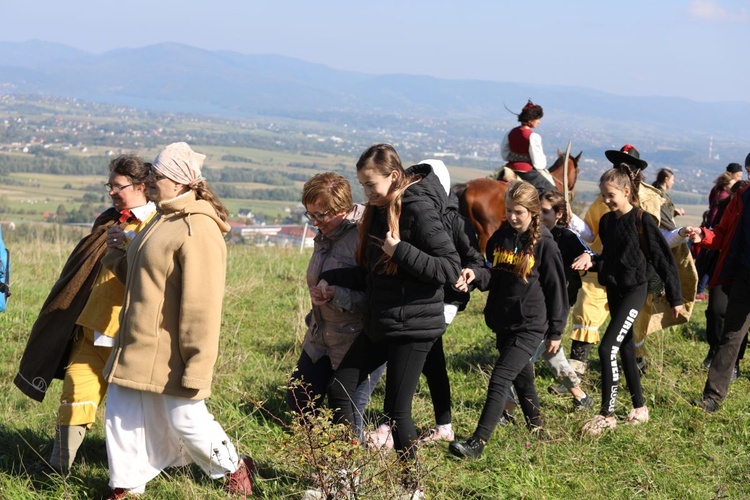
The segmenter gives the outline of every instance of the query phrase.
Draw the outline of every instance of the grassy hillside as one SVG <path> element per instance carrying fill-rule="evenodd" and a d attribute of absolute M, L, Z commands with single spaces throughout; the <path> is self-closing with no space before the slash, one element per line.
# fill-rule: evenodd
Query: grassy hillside
<path fill-rule="evenodd" d="M 481 460 L 461 463 L 448 455 L 445 443 L 420 450 L 429 498 L 747 498 L 750 493 L 749 451 L 750 447 L 750 382 L 746 376 L 731 386 L 729 399 L 718 413 L 709 416 L 689 406 L 689 399 L 700 394 L 706 373 L 700 364 L 705 354 L 703 304 L 688 325 L 655 334 L 648 340 L 649 356 L 644 391 L 652 422 L 638 427 L 621 426 L 597 439 L 581 437 L 581 426 L 594 412 L 572 413 L 569 398 L 549 395 L 545 389 L 555 382 L 540 364 L 536 374 L 549 440 L 536 441 L 522 425 L 497 428 Z M 253 455 L 260 464 L 257 498 L 298 498 L 309 484 L 310 470 L 299 465 L 309 453 L 300 434 L 293 435 L 283 399 L 283 386 L 299 354 L 309 300 L 303 279 L 309 253 L 240 246 L 230 246 L 220 357 L 215 371 L 214 392 L 207 405 L 237 444 L 240 452 Z M 61 384 L 56 382 L 42 405 L 25 398 L 11 383 L 31 325 L 61 266 L 81 233 L 70 234 L 52 226 L 43 229 L 28 228 L 4 235 L 14 257 L 13 293 L 8 310 L 0 315 L 3 340 L 0 357 L 0 498 L 99 498 L 106 489 L 108 476 L 102 426 L 99 422 L 90 433 L 70 478 L 32 476 L 25 469 L 49 454 Z M 472 433 L 485 399 L 487 381 L 495 355 L 493 334 L 485 327 L 481 312 L 485 297 L 476 292 L 466 312 L 460 314 L 444 337 L 453 390 L 454 426 L 461 436 Z M 151 482 L 143 499 L 225 498 L 220 484 L 209 481 L 194 466 L 171 470 Z M 368 483 L 370 475 L 392 468 L 393 454 L 381 458 L 354 454 L 352 460 L 365 460 L 364 498 L 389 498 L 393 492 L 386 483 Z M 423 381 L 414 400 L 415 422 L 420 430 L 434 425 L 427 388 Z M 585 389 L 599 401 L 599 377 L 594 369 L 585 380 Z M 626 390 L 621 391 L 616 414 L 622 419 L 630 409 Z M 382 404 L 383 391 L 379 387 L 368 418 L 374 421 Z"/>

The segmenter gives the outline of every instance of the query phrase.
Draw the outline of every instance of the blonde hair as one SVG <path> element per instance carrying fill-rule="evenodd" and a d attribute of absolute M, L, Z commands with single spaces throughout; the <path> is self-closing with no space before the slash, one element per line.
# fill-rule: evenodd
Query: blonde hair
<path fill-rule="evenodd" d="M 351 211 L 354 205 L 350 185 L 346 178 L 337 173 L 329 172 L 325 172 L 314 175 L 306 182 L 303 188 L 301 201 L 305 207 L 312 203 L 318 202 L 323 206 L 325 211 L 331 212 L 332 214 L 347 213 Z"/>
<path fill-rule="evenodd" d="M 366 249 L 368 245 L 382 246 L 384 242 L 382 239 L 370 234 L 372 223 L 376 208 L 385 207 L 388 229 L 394 237 L 399 238 L 400 234 L 399 220 L 402 208 L 401 204 L 403 195 L 407 188 L 419 180 L 406 174 L 398 154 L 392 146 L 387 144 L 377 144 L 370 147 L 362 153 L 356 165 L 357 172 L 366 169 L 372 169 L 385 177 L 391 176 L 394 171 L 398 172 L 396 179 L 392 182 L 388 194 L 380 200 L 367 202 L 360 224 L 360 240 L 356 255 L 357 261 L 361 266 L 365 266 Z M 391 257 L 383 253 L 375 263 L 375 267 L 382 266 L 386 275 L 396 275 L 398 265 L 391 261 Z"/>
<path fill-rule="evenodd" d="M 534 253 L 537 245 L 541 237 L 541 204 L 537 189 L 532 184 L 523 181 L 519 181 L 512 184 L 506 193 L 505 200 L 507 206 L 508 202 L 521 206 L 528 210 L 531 216 L 531 221 L 528 230 L 529 237 L 525 246 L 521 251 L 522 255 L 516 264 L 514 270 L 514 274 L 520 278 L 526 283 L 528 283 L 527 277 L 531 274 L 534 262 Z"/>

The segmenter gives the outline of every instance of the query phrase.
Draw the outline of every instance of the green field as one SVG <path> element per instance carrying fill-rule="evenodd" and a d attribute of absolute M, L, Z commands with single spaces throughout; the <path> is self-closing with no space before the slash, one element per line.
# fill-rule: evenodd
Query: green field
<path fill-rule="evenodd" d="M 703 303 L 688 325 L 655 334 L 648 339 L 649 357 L 643 388 L 652 421 L 639 427 L 621 426 L 597 439 L 581 436 L 581 425 L 594 414 L 572 412 L 569 398 L 550 395 L 545 389 L 555 383 L 549 372 L 538 364 L 537 381 L 550 440 L 538 441 L 520 424 L 497 429 L 480 460 L 466 463 L 448 456 L 446 443 L 420 449 L 427 498 L 652 498 L 667 499 L 748 498 L 750 494 L 750 413 L 750 380 L 744 376 L 732 386 L 727 401 L 717 414 L 708 415 L 689 406 L 689 399 L 699 395 L 707 372 L 700 366 L 705 353 Z M 260 464 L 257 498 L 298 498 L 311 484 L 312 468 L 304 461 L 314 453 L 305 446 L 305 437 L 286 415 L 282 388 L 298 357 L 309 300 L 303 279 L 310 253 L 230 245 L 220 357 L 215 371 L 214 392 L 207 404 L 243 453 L 251 454 Z M 55 278 L 81 232 L 52 225 L 23 227 L 4 235 L 14 257 L 13 291 L 8 310 L 0 315 L 3 344 L 0 350 L 0 497 L 11 499 L 54 498 L 101 498 L 108 480 L 102 425 L 98 423 L 88 437 L 71 476 L 65 478 L 30 475 L 25 467 L 38 463 L 49 453 L 61 384 L 57 381 L 42 405 L 26 398 L 11 383 L 31 326 Z M 482 314 L 484 296 L 476 291 L 467 311 L 459 315 L 444 338 L 453 392 L 453 423 L 460 436 L 472 433 L 484 402 L 488 376 L 496 355 L 493 336 L 484 325 Z M 339 465 L 357 461 L 362 467 L 361 498 L 394 498 L 388 479 L 394 475 L 394 454 L 380 457 L 359 452 L 346 459 L 339 452 L 352 446 L 339 441 L 317 455 Z M 170 470 L 150 483 L 143 499 L 226 498 L 219 483 L 208 481 L 194 466 Z M 434 424 L 428 392 L 423 380 L 413 402 L 417 429 L 425 430 Z M 584 388 L 599 402 L 599 375 L 593 369 L 586 378 Z M 367 418 L 374 422 L 382 403 L 383 391 L 379 387 Z M 630 409 L 625 388 L 618 399 L 617 415 L 622 419 Z"/>

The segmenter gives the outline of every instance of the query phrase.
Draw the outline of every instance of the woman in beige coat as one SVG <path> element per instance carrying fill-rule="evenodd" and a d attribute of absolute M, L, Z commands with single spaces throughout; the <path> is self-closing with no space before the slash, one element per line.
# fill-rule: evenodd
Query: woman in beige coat
<path fill-rule="evenodd" d="M 194 152 L 186 143 L 173 143 L 155 158 L 147 184 L 149 197 L 157 203 L 158 212 L 151 224 L 135 237 L 124 252 L 119 245 L 124 235 L 116 227 L 108 232 L 109 251 L 103 260 L 126 284 L 119 334 L 105 371 L 110 387 L 106 415 L 106 437 L 112 493 L 111 498 L 121 498 L 130 493 L 144 492 L 146 483 L 167 467 L 196 463 L 213 479 L 227 478 L 226 489 L 234 494 L 251 494 L 253 464 L 249 458 L 240 458 L 226 433 L 207 410 L 204 399 L 210 395 L 213 369 L 217 356 L 226 268 L 226 248 L 223 234 L 228 232 L 227 211 L 209 189 L 200 173 L 205 156 Z"/>

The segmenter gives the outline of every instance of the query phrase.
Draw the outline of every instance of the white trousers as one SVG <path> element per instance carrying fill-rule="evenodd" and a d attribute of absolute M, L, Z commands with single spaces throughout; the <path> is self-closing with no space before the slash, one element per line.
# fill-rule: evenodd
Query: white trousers
<path fill-rule="evenodd" d="M 238 470 L 239 458 L 233 445 L 221 426 L 208 411 L 204 400 L 195 400 L 135 390 L 111 384 L 107 395 L 105 428 L 111 488 L 125 488 L 137 493 L 144 491 L 146 483 L 155 477 L 165 468 L 196 463 L 214 480 Z"/>

